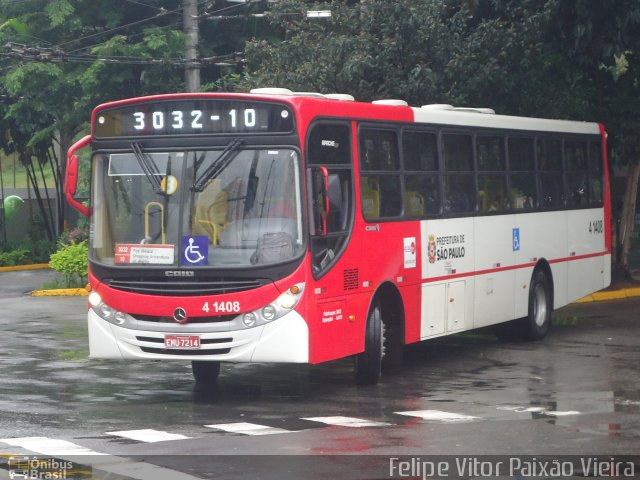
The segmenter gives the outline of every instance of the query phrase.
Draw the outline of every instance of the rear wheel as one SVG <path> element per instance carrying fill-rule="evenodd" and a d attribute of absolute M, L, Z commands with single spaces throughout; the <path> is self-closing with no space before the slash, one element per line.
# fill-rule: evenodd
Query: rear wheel
<path fill-rule="evenodd" d="M 357 384 L 368 385 L 376 384 L 380 378 L 381 372 L 384 339 L 383 330 L 383 324 L 380 304 L 376 302 L 372 306 L 368 316 L 365 334 L 365 347 L 364 351 L 356 356 L 355 363 L 355 375 Z"/>
<path fill-rule="evenodd" d="M 546 336 L 550 327 L 552 308 L 553 310 L 551 291 L 548 279 L 544 272 L 540 271 L 536 271 L 533 275 L 530 287 L 529 296 L 529 301 L 528 316 L 522 319 L 522 328 L 524 339 L 532 341 L 536 340 L 540 340 Z"/>
<path fill-rule="evenodd" d="M 214 383 L 219 375 L 221 366 L 219 361 L 192 361 L 192 370 L 194 378 L 197 384 L 210 384 Z"/>
<path fill-rule="evenodd" d="M 550 327 L 553 306 L 551 289 L 549 280 L 546 274 L 541 270 L 536 270 L 532 276 L 529 290 L 528 313 L 526 317 L 496 325 L 494 329 L 496 335 L 500 341 L 531 341 L 540 340 L 545 337 Z"/>

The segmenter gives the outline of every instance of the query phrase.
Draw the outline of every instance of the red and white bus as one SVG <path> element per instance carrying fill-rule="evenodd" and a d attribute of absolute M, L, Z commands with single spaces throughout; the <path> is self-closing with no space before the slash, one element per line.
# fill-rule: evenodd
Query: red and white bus
<path fill-rule="evenodd" d="M 179 360 L 191 361 L 196 382 L 216 379 L 222 362 L 290 362 L 315 364 L 354 355 L 357 382 L 374 384 L 379 379 L 382 359 L 399 362 L 405 344 L 492 325 L 499 335 L 541 339 L 548 332 L 551 311 L 610 284 L 610 208 L 605 129 L 601 124 L 495 115 L 490 109 L 464 109 L 443 105 L 409 106 L 402 101 L 355 102 L 351 96 L 297 93 L 282 89 L 260 89 L 247 93 L 206 93 L 172 94 L 129 99 L 100 105 L 92 112 L 91 133 L 69 150 L 65 191 L 71 204 L 90 218 L 90 306 L 88 314 L 90 354 L 92 358 Z M 87 207 L 74 198 L 78 173 L 77 150 L 91 146 L 91 198 Z"/>

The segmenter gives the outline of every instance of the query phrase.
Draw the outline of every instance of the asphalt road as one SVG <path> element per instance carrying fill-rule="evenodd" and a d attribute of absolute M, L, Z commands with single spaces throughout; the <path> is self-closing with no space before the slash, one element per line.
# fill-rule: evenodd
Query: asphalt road
<path fill-rule="evenodd" d="M 640 453 L 640 326 L 638 325 L 638 299 L 571 305 L 554 313 L 554 327 L 546 340 L 537 343 L 499 343 L 491 334 L 474 332 L 407 347 L 405 367 L 384 373 L 381 383 L 370 388 L 353 384 L 350 359 L 322 365 L 224 365 L 217 386 L 211 389 L 195 388 L 186 362 L 112 362 L 87 359 L 86 299 L 80 297 L 31 297 L 26 292 L 39 287 L 47 272 L 0 272 L 0 478 L 7 478 L 17 458 L 55 459 L 72 462 L 67 478 L 425 478 L 425 467 L 484 456 L 495 463 L 533 456 L 538 459 L 604 459 Z M 640 476 L 640 464 L 634 464 L 634 476 Z"/>

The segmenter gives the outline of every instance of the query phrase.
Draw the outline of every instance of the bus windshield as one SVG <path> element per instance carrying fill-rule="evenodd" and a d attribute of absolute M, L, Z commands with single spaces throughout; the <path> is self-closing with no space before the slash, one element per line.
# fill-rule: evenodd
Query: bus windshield
<path fill-rule="evenodd" d="M 299 156 L 295 150 L 288 148 L 241 149 L 241 142 L 233 141 L 225 148 L 191 151 L 144 152 L 137 143 L 132 146 L 132 153 L 95 154 L 92 200 L 91 257 L 101 264 L 232 268 L 279 263 L 300 256 L 304 247 Z"/>

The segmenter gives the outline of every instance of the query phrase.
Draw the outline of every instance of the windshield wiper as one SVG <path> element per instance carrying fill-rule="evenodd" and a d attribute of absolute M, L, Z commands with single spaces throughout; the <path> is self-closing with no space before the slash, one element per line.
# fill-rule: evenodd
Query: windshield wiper
<path fill-rule="evenodd" d="M 221 153 L 217 159 L 215 159 L 195 181 L 191 188 L 192 191 L 201 192 L 203 191 L 205 186 L 209 181 L 217 176 L 221 171 L 225 169 L 238 154 L 243 141 L 242 139 L 236 138 L 231 141 Z"/>
<path fill-rule="evenodd" d="M 160 194 L 165 194 L 165 192 L 161 186 L 160 173 L 156 164 L 152 157 L 143 151 L 141 147 L 137 142 L 133 142 L 131 145 L 133 152 L 140 166 L 151 185 L 155 193 Z"/>

